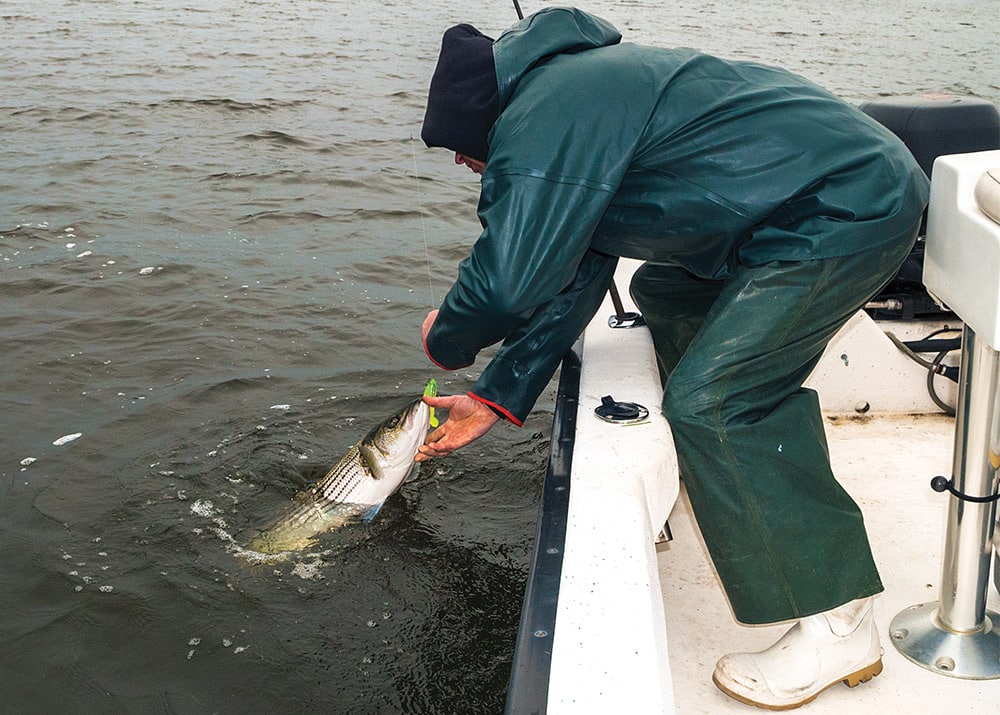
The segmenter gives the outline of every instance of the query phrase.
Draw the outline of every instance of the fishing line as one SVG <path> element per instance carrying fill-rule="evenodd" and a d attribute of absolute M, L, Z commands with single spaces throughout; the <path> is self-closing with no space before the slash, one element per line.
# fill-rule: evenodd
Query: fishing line
<path fill-rule="evenodd" d="M 425 252 L 425 260 L 428 277 L 428 287 L 430 298 L 431 309 L 438 307 L 433 288 L 433 277 L 425 219 L 424 201 L 420 186 L 421 178 L 417 166 L 417 158 L 414 139 L 411 134 L 410 139 L 413 168 L 413 172 L 417 185 L 418 201 L 421 230 Z M 513 0 L 513 5 L 519 20 L 523 20 L 524 16 L 520 6 L 518 0 Z"/>
<path fill-rule="evenodd" d="M 432 310 L 438 306 L 435 296 L 433 286 L 433 276 L 431 268 L 431 262 L 429 250 L 429 244 L 425 222 L 425 217 L 424 202 L 420 185 L 421 178 L 417 168 L 417 158 L 414 140 L 411 134 L 410 139 L 414 176 L 417 183 L 418 203 L 421 230 L 425 252 L 425 260 L 428 278 L 428 286 L 430 298 L 430 306 Z"/>
<path fill-rule="evenodd" d="M 430 298 L 431 309 L 438 307 L 433 288 L 433 274 L 431 268 L 431 261 L 425 219 L 424 201 L 420 185 L 421 179 L 417 166 L 417 157 L 414 140 L 411 134 L 410 139 L 413 168 L 413 172 L 417 185 L 418 201 L 421 230 L 425 252 L 425 260 L 428 277 L 428 287 Z M 517 0 L 513 0 L 513 4 L 519 19 L 523 19 L 523 13 Z"/>

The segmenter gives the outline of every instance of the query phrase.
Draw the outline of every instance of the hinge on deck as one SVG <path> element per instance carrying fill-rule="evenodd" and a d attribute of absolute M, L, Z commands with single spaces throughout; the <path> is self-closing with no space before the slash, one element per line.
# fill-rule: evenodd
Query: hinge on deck
<path fill-rule="evenodd" d="M 659 534 L 654 541 L 654 546 L 657 552 L 664 550 L 673 537 L 669 526 L 669 522 L 665 522 Z"/>

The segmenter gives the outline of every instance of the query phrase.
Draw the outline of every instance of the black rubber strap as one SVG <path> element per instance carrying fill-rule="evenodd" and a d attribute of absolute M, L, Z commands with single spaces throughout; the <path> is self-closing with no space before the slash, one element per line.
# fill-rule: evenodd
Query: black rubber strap
<path fill-rule="evenodd" d="M 965 494 L 955 489 L 953 485 L 953 481 L 941 476 L 936 476 L 931 481 L 930 485 L 933 490 L 937 492 L 942 492 L 947 491 L 959 499 L 965 501 L 976 503 L 988 503 L 1000 500 L 1000 493 L 987 496 L 977 497 Z"/>

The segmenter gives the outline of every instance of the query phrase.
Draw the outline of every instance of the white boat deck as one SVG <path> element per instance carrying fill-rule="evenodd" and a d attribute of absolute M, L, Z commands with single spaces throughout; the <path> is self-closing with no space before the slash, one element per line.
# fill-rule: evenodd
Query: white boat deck
<path fill-rule="evenodd" d="M 861 506 L 886 591 L 876 601 L 876 617 L 883 643 L 885 669 L 880 676 L 853 689 L 838 683 L 799 711 L 810 715 L 888 713 L 1000 713 L 1000 680 L 975 681 L 954 678 L 931 672 L 903 658 L 889 640 L 888 624 L 903 608 L 938 600 L 948 495 L 931 491 L 928 481 L 937 474 L 950 475 L 954 420 L 941 414 L 827 420 L 827 432 L 832 462 L 838 478 Z M 676 712 L 681 715 L 764 712 L 729 699 L 714 686 L 710 679 L 716 659 L 727 652 L 764 649 L 780 636 L 788 626 L 746 627 L 735 623 L 696 526 L 683 489 L 669 521 L 674 539 L 658 556 Z M 990 583 L 988 609 L 1000 611 L 1000 598 Z"/>

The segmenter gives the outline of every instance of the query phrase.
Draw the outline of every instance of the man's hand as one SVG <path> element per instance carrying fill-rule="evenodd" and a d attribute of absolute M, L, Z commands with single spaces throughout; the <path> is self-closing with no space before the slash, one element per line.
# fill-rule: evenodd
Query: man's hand
<path fill-rule="evenodd" d="M 433 310 L 428 313 L 423 322 L 421 331 L 423 344 L 426 346 L 427 342 L 427 336 L 431 329 L 438 314 L 439 310 Z"/>
<path fill-rule="evenodd" d="M 419 462 L 446 455 L 472 442 L 488 432 L 500 418 L 488 406 L 466 395 L 455 395 L 442 397 L 423 397 L 424 402 L 436 409 L 448 409 L 448 418 L 441 426 L 429 434 L 414 459 Z"/>

